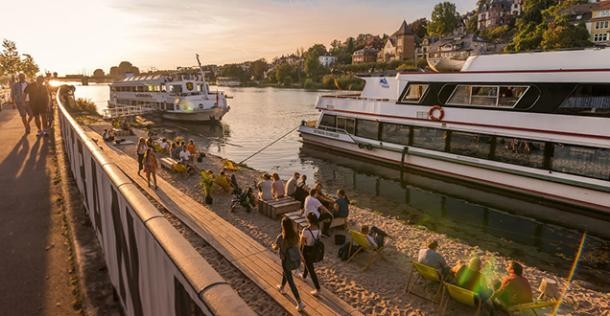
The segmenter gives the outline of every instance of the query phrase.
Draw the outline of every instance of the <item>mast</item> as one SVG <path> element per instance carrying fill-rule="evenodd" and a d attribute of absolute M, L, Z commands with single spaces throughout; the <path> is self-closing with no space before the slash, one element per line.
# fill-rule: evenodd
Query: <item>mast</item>
<path fill-rule="evenodd" d="M 202 84 L 203 88 L 202 94 L 203 93 L 205 97 L 205 99 L 208 99 L 208 95 L 209 93 L 205 78 L 205 73 L 203 70 L 200 60 L 199 54 L 196 54 L 196 58 L 199 68 L 202 77 L 203 85 Z"/>

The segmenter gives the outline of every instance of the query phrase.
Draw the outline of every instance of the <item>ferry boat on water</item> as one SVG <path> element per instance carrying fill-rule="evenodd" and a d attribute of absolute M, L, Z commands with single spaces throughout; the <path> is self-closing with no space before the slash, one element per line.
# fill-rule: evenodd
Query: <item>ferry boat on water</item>
<path fill-rule="evenodd" d="M 169 120 L 202 122 L 209 121 L 220 121 L 230 108 L 227 103 L 226 96 L 223 91 L 211 91 L 205 79 L 205 75 L 197 58 L 199 65 L 199 70 L 187 69 L 183 68 L 174 72 L 128 76 L 110 85 L 110 97 L 107 113 L 109 117 L 134 114 L 140 114 L 148 112 L 160 112 L 162 117 Z"/>
<path fill-rule="evenodd" d="M 299 130 L 304 143 L 414 169 L 546 199 L 586 209 L 589 214 L 610 221 L 610 49 L 589 50 L 507 55 L 489 55 L 469 57 L 460 73 L 400 73 L 393 77 L 365 77 L 366 86 L 360 95 L 328 95 L 319 97 L 316 107 L 321 113 L 317 121 L 303 122 Z"/>

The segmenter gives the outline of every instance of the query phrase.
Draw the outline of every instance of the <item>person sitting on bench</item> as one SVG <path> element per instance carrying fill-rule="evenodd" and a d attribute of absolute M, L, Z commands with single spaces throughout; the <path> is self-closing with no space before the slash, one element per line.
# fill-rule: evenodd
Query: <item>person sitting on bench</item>
<path fill-rule="evenodd" d="M 333 215 L 333 218 L 347 218 L 349 214 L 349 206 L 350 202 L 343 189 L 339 189 L 337 192 L 337 197 L 335 200 L 331 214 Z M 323 231 L 329 232 L 332 221 L 325 221 L 322 225 Z"/>
<path fill-rule="evenodd" d="M 309 195 L 305 198 L 304 205 L 304 215 L 306 218 L 309 213 L 313 213 L 317 218 L 319 222 L 328 221 L 332 221 L 333 216 L 327 208 L 319 201 L 318 197 L 318 193 L 316 189 L 311 189 Z M 323 236 L 328 236 L 328 232 L 327 225 L 324 225 L 322 232 Z"/>

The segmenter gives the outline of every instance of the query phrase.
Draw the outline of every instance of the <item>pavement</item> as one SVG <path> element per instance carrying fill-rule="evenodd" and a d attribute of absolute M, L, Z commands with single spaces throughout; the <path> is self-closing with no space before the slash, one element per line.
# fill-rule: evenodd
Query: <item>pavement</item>
<path fill-rule="evenodd" d="M 35 124 L 31 121 L 32 133 L 25 135 L 23 126 L 16 110 L 4 108 L 0 113 L 0 315 L 80 315 L 79 301 L 74 293 L 79 293 L 73 285 L 75 277 L 69 245 L 69 234 L 65 237 L 66 228 L 57 173 L 52 136 L 37 138 Z"/>

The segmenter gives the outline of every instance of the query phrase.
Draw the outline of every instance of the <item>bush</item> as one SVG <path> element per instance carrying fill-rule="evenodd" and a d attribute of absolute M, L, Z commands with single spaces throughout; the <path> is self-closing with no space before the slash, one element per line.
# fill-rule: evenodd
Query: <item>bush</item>
<path fill-rule="evenodd" d="M 305 80 L 303 87 L 306 89 L 312 89 L 312 90 L 321 88 L 323 84 L 315 82 L 311 79 L 309 78 Z"/>

